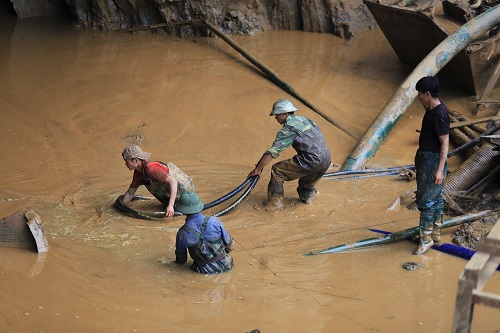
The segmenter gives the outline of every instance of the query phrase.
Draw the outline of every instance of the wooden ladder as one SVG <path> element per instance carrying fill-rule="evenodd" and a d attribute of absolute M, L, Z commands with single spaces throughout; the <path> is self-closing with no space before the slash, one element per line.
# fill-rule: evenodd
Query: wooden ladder
<path fill-rule="evenodd" d="M 487 237 L 483 237 L 479 242 L 475 253 L 466 265 L 459 279 L 457 292 L 452 333 L 459 333 L 470 332 L 471 328 L 474 306 L 476 304 L 488 306 L 500 309 L 500 295 L 488 293 L 482 291 L 489 278 L 496 270 L 500 263 L 500 218 L 491 230 Z"/>

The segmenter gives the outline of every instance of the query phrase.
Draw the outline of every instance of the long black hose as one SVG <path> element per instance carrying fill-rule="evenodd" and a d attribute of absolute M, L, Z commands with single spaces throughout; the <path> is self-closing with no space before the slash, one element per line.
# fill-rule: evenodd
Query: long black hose
<path fill-rule="evenodd" d="M 223 210 L 215 214 L 214 216 L 221 216 L 233 209 L 245 199 L 256 184 L 260 176 L 254 176 L 248 178 L 241 184 L 233 190 L 224 196 L 209 203 L 204 206 L 203 210 L 211 208 L 228 200 L 236 195 L 240 192 L 250 183 L 251 183 L 242 195 L 232 204 Z M 127 205 L 123 202 L 123 195 L 120 195 L 115 201 L 115 207 L 126 214 L 136 218 L 148 220 L 158 220 L 165 216 L 165 212 L 151 212 L 135 210 Z M 147 200 L 154 199 L 151 197 L 134 195 L 133 200 Z M 174 216 L 180 216 L 184 214 L 179 212 L 174 212 Z"/>
<path fill-rule="evenodd" d="M 252 182 L 249 186 L 242 194 L 238 199 L 229 206 L 221 211 L 217 213 L 212 215 L 217 217 L 225 214 L 233 209 L 238 205 L 249 195 L 251 191 L 255 186 L 258 180 L 259 180 L 259 176 L 253 176 Z"/>
<path fill-rule="evenodd" d="M 241 191 L 248 183 L 252 181 L 252 177 L 245 179 L 245 181 L 232 191 L 226 195 L 209 203 L 205 205 L 204 206 L 203 210 L 208 209 L 215 206 L 220 204 L 231 198 Z"/>

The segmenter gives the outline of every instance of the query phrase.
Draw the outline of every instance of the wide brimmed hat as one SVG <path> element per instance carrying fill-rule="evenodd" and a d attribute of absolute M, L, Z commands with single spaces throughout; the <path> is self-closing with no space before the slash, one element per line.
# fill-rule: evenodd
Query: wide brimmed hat
<path fill-rule="evenodd" d="M 296 112 L 298 110 L 293 104 L 290 100 L 284 99 L 278 99 L 273 105 L 272 112 L 271 110 L 270 116 L 275 116 L 279 114 Z"/>
<path fill-rule="evenodd" d="M 148 159 L 151 155 L 151 154 L 142 150 L 142 148 L 137 145 L 133 144 L 131 144 L 124 149 L 122 153 L 122 156 L 124 160 L 128 160 L 136 158 L 143 160 L 144 160 Z"/>
<path fill-rule="evenodd" d="M 204 207 L 203 203 L 195 191 L 189 191 L 182 194 L 178 202 L 175 207 L 177 211 L 183 214 L 194 214 L 198 213 L 202 211 Z"/>

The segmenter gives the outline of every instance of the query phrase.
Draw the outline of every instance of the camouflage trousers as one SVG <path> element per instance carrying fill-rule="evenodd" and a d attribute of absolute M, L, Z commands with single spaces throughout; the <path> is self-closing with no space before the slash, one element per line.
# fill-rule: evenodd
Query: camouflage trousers
<path fill-rule="evenodd" d="M 271 177 L 268 186 L 268 201 L 273 201 L 280 200 L 284 195 L 284 182 L 299 179 L 298 183 L 297 192 L 300 200 L 305 202 L 310 200 L 314 197 L 315 191 L 315 185 L 327 171 L 329 166 L 326 167 L 319 170 L 309 170 L 302 167 L 295 162 L 293 158 L 276 163 L 272 166 L 271 173 Z"/>

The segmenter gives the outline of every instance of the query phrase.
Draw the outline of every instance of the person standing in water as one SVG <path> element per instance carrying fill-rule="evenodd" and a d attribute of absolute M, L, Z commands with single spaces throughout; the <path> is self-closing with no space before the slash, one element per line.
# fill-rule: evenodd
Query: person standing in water
<path fill-rule="evenodd" d="M 217 217 L 213 216 L 208 217 L 201 214 L 204 204 L 196 193 L 192 191 L 188 191 L 181 196 L 177 206 L 178 211 L 186 215 L 185 223 L 178 231 L 176 237 L 175 263 L 182 264 L 186 263 L 188 251 L 190 256 L 194 261 L 190 268 L 196 272 L 204 274 L 213 274 L 225 272 L 233 268 L 234 264 L 233 259 L 228 253 L 234 249 L 233 240 L 222 223 Z"/>
<path fill-rule="evenodd" d="M 412 254 L 424 254 L 436 243 L 440 243 L 443 218 L 443 201 L 444 183 L 447 171 L 447 157 L 449 142 L 450 120 L 447 107 L 440 101 L 439 96 L 440 87 L 439 80 L 435 77 L 428 76 L 420 79 L 416 84 L 419 99 L 426 110 L 423 118 L 419 141 L 419 146 L 415 157 L 416 179 L 417 185 L 416 200 L 420 214 L 419 228 L 420 232 L 420 239 L 418 247 L 414 250 Z"/>
<path fill-rule="evenodd" d="M 284 126 L 278 133 L 275 140 L 271 147 L 265 152 L 253 170 L 249 173 L 248 177 L 260 175 L 266 165 L 279 156 L 282 151 L 291 146 L 296 150 L 297 154 L 292 158 L 275 163 L 272 167 L 270 180 L 268 186 L 268 199 L 265 205 L 271 205 L 271 209 L 276 210 L 283 208 L 284 182 L 299 179 L 297 190 L 300 201 L 310 205 L 316 192 L 315 185 L 327 171 L 331 163 L 331 156 L 324 137 L 319 128 L 313 121 L 305 117 L 294 115 L 298 110 L 289 99 L 278 99 L 273 105 L 270 116 L 274 116 L 278 123 Z"/>
<path fill-rule="evenodd" d="M 123 149 L 122 156 L 125 164 L 129 170 L 134 170 L 133 179 L 127 191 L 123 196 L 123 201 L 126 205 L 131 202 L 135 193 L 140 185 L 145 185 L 149 192 L 157 198 L 165 207 L 165 217 L 169 217 L 174 215 L 174 208 L 175 204 L 183 193 L 190 190 L 194 190 L 193 180 L 172 163 L 166 163 L 153 161 L 149 162 L 146 160 L 152 155 L 142 150 L 138 145 L 132 144 Z"/>

